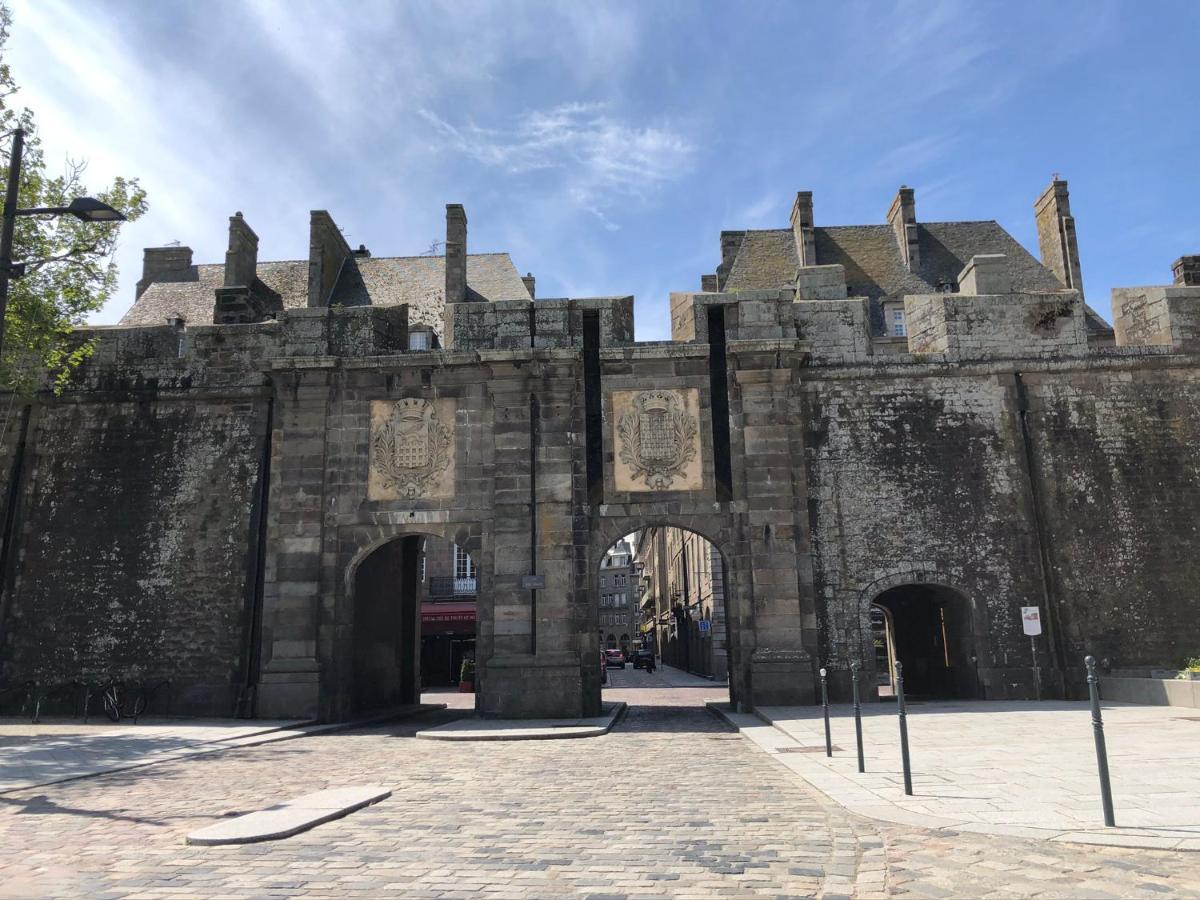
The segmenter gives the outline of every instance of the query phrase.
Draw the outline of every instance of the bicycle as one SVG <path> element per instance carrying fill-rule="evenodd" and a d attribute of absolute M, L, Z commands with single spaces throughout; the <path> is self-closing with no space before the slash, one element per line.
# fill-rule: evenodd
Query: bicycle
<path fill-rule="evenodd" d="M 147 703 L 147 699 L 144 691 L 129 691 L 124 681 L 109 681 L 103 689 L 101 695 L 102 706 L 109 719 L 115 723 L 124 718 L 131 718 L 135 725 L 140 716 L 144 713 Z"/>

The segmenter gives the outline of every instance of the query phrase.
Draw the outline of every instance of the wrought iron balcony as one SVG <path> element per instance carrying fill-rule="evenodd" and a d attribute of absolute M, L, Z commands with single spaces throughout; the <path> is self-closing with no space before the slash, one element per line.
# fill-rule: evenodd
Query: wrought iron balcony
<path fill-rule="evenodd" d="M 449 576 L 430 576 L 429 581 L 429 596 L 433 598 L 474 597 L 477 593 L 477 578 L 461 578 Z"/>

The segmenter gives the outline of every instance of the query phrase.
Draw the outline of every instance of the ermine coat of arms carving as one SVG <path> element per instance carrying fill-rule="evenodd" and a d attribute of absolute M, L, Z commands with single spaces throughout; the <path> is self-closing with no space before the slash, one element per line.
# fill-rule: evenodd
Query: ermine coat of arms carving
<path fill-rule="evenodd" d="M 451 426 L 444 423 L 441 416 L 447 411 L 438 407 L 449 403 L 449 421 L 453 424 L 453 401 L 435 401 L 414 398 L 397 401 L 376 401 L 372 403 L 372 421 L 369 451 L 368 495 L 370 499 L 409 499 L 447 494 L 446 475 L 452 473 L 454 438 Z"/>
<path fill-rule="evenodd" d="M 700 481 L 697 398 L 695 390 L 652 390 L 636 392 L 622 392 L 613 394 L 616 439 L 619 461 L 615 474 L 618 490 L 689 490 L 701 487 Z"/>

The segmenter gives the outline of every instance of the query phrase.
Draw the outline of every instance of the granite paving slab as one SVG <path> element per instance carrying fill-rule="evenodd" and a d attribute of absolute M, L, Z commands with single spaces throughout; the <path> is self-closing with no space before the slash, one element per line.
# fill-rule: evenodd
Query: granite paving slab
<path fill-rule="evenodd" d="M 253 843 L 286 838 L 346 815 L 391 796 L 391 789 L 375 786 L 358 786 L 321 790 L 272 807 L 213 824 L 189 833 L 186 838 L 186 844 L 208 846 Z"/>
<path fill-rule="evenodd" d="M 603 715 L 596 717 L 557 719 L 499 719 L 465 718 L 416 732 L 416 737 L 421 739 L 447 741 L 509 741 L 563 739 L 597 737 L 608 733 L 626 709 L 626 702 L 606 703 Z"/>
<path fill-rule="evenodd" d="M 1036 702 L 915 703 L 908 712 L 914 795 L 903 794 L 895 707 L 881 704 L 863 708 L 866 773 L 858 773 L 850 707 L 831 706 L 833 730 L 842 749 L 831 758 L 821 753 L 789 752 L 788 746 L 824 746 L 821 707 L 764 707 L 751 714 L 734 713 L 727 703 L 709 703 L 709 708 L 734 726 L 748 739 L 844 808 L 876 820 L 940 830 L 1109 846 L 1190 850 L 1200 838 L 1200 814 L 1193 801 L 1200 792 L 1200 754 L 1196 749 L 1200 728 L 1171 715 L 1169 709 L 1106 703 L 1104 712 L 1118 828 L 1102 826 L 1090 717 L 1086 702 Z"/>

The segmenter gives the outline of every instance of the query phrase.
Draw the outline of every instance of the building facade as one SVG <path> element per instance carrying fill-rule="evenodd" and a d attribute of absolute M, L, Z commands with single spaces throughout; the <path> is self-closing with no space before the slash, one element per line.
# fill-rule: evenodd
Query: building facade
<path fill-rule="evenodd" d="M 349 247 L 326 212 L 312 213 L 307 260 L 259 263 L 255 233 L 240 214 L 231 218 L 225 263 L 196 266 L 187 247 L 149 248 L 135 303 L 119 327 L 85 329 L 96 351 L 63 392 L 7 399 L 0 452 L 0 680 L 52 684 L 109 673 L 172 678 L 176 712 L 332 719 L 417 697 L 421 681 L 420 549 L 429 536 L 462 547 L 476 564 L 476 709 L 492 716 L 581 716 L 600 711 L 598 573 L 609 546 L 641 529 L 679 527 L 709 539 L 723 559 L 730 695 L 739 707 L 812 702 L 816 669 L 829 667 L 834 699 L 848 697 L 851 663 L 879 675 L 873 611 L 883 609 L 895 652 L 929 695 L 1009 699 L 1048 695 L 1081 695 L 1086 652 L 1121 668 L 1170 665 L 1199 647 L 1200 267 L 1181 257 L 1170 284 L 1114 290 L 1112 329 L 1086 303 L 1066 182 L 1054 181 L 1035 203 L 1040 262 L 995 222 L 922 222 L 911 189 L 900 189 L 883 224 L 818 226 L 811 193 L 797 194 L 789 228 L 722 232 L 717 270 L 671 298 L 672 341 L 635 341 L 631 298 L 539 299 L 505 254 L 469 254 L 463 207 L 448 206 L 446 256 L 385 259 Z M 1046 631 L 1031 643 L 1021 629 L 1021 608 L 1040 607 Z"/>
<path fill-rule="evenodd" d="M 601 563 L 598 583 L 599 599 L 598 633 L 602 648 L 622 650 L 628 659 L 632 650 L 639 643 L 638 580 L 632 546 L 629 540 L 622 538 L 607 551 Z"/>
<path fill-rule="evenodd" d="M 656 526 L 639 532 L 635 558 L 643 567 L 645 588 L 642 603 L 642 628 L 653 633 L 653 643 L 663 663 L 697 675 L 723 680 L 728 676 L 724 568 L 719 549 L 700 535 L 679 528 Z"/>
<path fill-rule="evenodd" d="M 474 659 L 478 577 L 474 562 L 466 550 L 450 542 L 431 537 L 423 538 L 420 552 L 418 594 L 421 612 L 421 656 L 420 663 L 421 685 L 431 687 L 458 685 L 464 660 Z"/>

